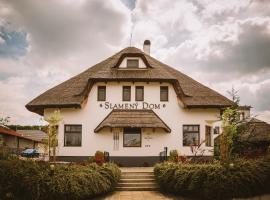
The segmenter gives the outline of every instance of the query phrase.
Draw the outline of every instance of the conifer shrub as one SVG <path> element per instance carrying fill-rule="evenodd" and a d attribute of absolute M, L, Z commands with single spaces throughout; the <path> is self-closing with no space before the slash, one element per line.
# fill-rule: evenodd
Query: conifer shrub
<path fill-rule="evenodd" d="M 154 169 L 155 177 L 161 188 L 166 192 L 178 194 L 182 196 L 185 196 L 202 199 L 225 199 L 249 197 L 270 192 L 270 157 L 256 160 L 239 160 L 227 166 L 224 166 L 217 162 L 210 164 L 190 164 L 168 163 L 157 164 Z"/>
<path fill-rule="evenodd" d="M 39 200 L 56 199 L 89 199 L 95 196 L 106 193 L 113 190 L 120 178 L 121 173 L 119 168 L 115 164 L 107 163 L 100 166 L 96 164 L 80 165 L 72 164 L 66 165 L 55 165 L 53 173 L 48 163 L 39 163 L 31 161 L 11 160 L 0 160 L 0 199 L 13 199 L 28 200 L 35 199 Z"/>

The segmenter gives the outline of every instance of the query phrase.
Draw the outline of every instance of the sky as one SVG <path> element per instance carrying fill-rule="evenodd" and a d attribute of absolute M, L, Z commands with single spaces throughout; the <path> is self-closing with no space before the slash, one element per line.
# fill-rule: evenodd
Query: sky
<path fill-rule="evenodd" d="M 151 55 L 156 58 L 190 76 L 196 80 L 228 97 L 228 92 L 233 87 L 237 90 L 240 97 L 240 105 L 252 105 L 252 115 L 270 123 L 270 2 L 266 0 L 172 0 L 168 1 L 162 0 L 74 0 L 26 0 L 22 1 L 14 0 L 0 0 L 0 117 L 10 116 L 11 124 L 33 125 L 42 123 L 41 116 L 26 110 L 25 105 L 31 100 L 43 92 L 77 74 L 126 47 L 130 45 L 142 49 L 143 41 L 147 39 L 151 40 Z"/>

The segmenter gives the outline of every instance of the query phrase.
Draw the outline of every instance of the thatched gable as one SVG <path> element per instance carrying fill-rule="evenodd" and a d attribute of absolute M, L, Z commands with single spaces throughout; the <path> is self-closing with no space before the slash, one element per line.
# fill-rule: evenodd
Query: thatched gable
<path fill-rule="evenodd" d="M 182 101 L 184 106 L 188 108 L 203 107 L 224 108 L 233 104 L 230 100 L 211 89 L 203 85 L 184 74 L 164 64 L 134 47 L 128 47 L 123 50 L 72 78 L 56 86 L 40 95 L 26 105 L 26 108 L 31 111 L 43 115 L 44 108 L 81 108 L 82 104 L 87 97 L 94 83 L 101 81 L 134 81 L 157 82 L 167 82 L 172 83 L 178 97 Z M 119 59 L 123 59 L 123 55 L 131 55 L 129 54 L 140 55 L 142 59 L 147 61 L 148 69 L 146 70 L 120 70 L 116 67 L 119 62 Z"/>

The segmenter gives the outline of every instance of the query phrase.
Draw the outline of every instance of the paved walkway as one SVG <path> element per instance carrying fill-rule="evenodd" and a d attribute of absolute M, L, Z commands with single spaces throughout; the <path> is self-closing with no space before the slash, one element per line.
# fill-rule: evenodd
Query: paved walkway
<path fill-rule="evenodd" d="M 188 200 L 185 198 L 177 197 L 169 195 L 165 195 L 157 191 L 117 191 L 102 197 L 94 199 L 97 200 Z"/>

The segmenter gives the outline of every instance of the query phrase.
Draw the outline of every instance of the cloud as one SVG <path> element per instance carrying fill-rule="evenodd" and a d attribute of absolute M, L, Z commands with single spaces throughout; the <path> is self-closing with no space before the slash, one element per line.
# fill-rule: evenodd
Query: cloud
<path fill-rule="evenodd" d="M 255 113 L 260 113 L 260 117 L 265 118 L 269 117 L 270 109 L 268 103 L 269 99 L 270 61 L 270 5 L 265 1 L 239 0 L 218 1 L 202 0 L 171 0 L 170 3 L 162 0 L 112 0 L 108 1 L 94 0 L 90 1 L 80 0 L 75 2 L 70 0 L 56 1 L 51 0 L 45 1 L 27 0 L 23 1 L 7 0 L 0 0 L 0 53 L 0 90 L 6 92 L 13 91 L 19 95 L 13 96 L 8 93 L 7 98 L 0 96 L 0 111 L 12 116 L 15 122 L 22 123 L 38 123 L 38 117 L 24 109 L 24 105 L 34 97 L 51 87 L 76 74 L 129 45 L 130 36 L 132 32 L 132 45 L 142 48 L 143 40 L 151 39 L 151 55 L 176 68 L 225 95 L 232 85 L 239 90 L 242 104 L 253 105 Z M 4 47 L 7 43 L 7 35 L 12 35 L 9 45 Z M 22 115 L 29 116 L 25 120 Z"/>
<path fill-rule="evenodd" d="M 53 86 L 60 83 L 112 54 L 116 49 L 119 50 L 127 36 L 126 27 L 130 27 L 130 14 L 128 9 L 119 1 L 99 1 L 97 0 L 89 1 L 84 0 L 75 2 L 66 0 L 64 1 L 43 1 L 27 0 L 23 2 L 2 0 L 0 3 L 1 31 L 4 30 L 10 35 L 14 34 L 15 36 L 11 38 L 15 46 L 12 46 L 13 52 L 1 45 L 6 45 L 6 40 L 0 44 L 0 51 L 7 56 L 0 57 L 0 86 L 1 94 L 0 115 L 10 115 L 13 123 L 22 123 L 27 124 L 34 123 L 38 123 L 39 119 L 37 115 L 31 113 L 25 109 L 24 105 L 41 93 Z M 24 41 L 26 45 L 20 45 L 21 40 Z M 24 49 L 21 47 L 25 47 L 22 54 L 19 50 Z M 21 35 L 20 40 L 15 41 Z"/>

